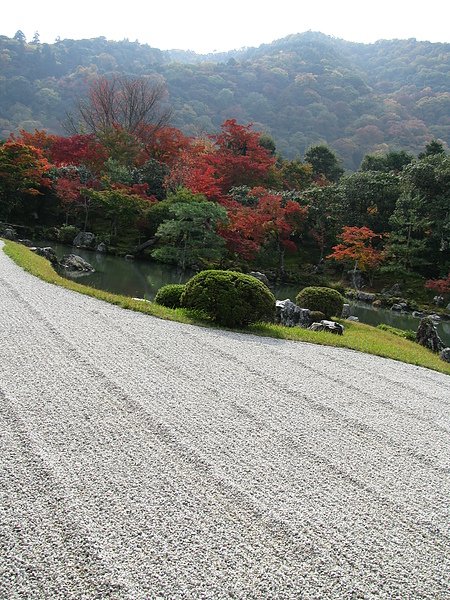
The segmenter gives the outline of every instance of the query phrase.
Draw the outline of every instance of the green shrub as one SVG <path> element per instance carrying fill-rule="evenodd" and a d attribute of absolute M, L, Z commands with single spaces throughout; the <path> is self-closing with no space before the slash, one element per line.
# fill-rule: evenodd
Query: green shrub
<path fill-rule="evenodd" d="M 344 300 L 343 296 L 340 293 L 333 289 L 325 287 L 307 287 L 300 291 L 296 298 L 297 305 L 303 308 L 307 308 L 313 311 L 319 311 L 323 313 L 327 319 L 331 318 L 333 316 L 341 317 Z"/>
<path fill-rule="evenodd" d="M 339 282 L 337 282 L 329 285 L 330 288 L 335 290 L 339 292 L 342 296 L 345 296 L 346 290 L 347 289 L 345 285 Z"/>
<path fill-rule="evenodd" d="M 215 322 L 228 327 L 243 327 L 252 323 L 263 321 L 273 321 L 275 310 L 275 298 L 268 288 L 261 282 L 253 277 L 233 271 L 207 270 L 199 273 L 187 282 L 184 293 L 181 298 L 181 305 L 187 308 L 201 311 Z"/>
<path fill-rule="evenodd" d="M 181 296 L 185 289 L 185 285 L 181 284 L 169 284 L 160 288 L 157 293 L 154 300 L 158 304 L 170 308 L 179 308 L 181 305 Z"/>
<path fill-rule="evenodd" d="M 41 231 L 42 238 L 45 240 L 56 241 L 58 241 L 58 237 L 59 231 L 57 227 L 43 227 Z"/>
<path fill-rule="evenodd" d="M 70 225 L 65 225 L 60 228 L 58 232 L 58 241 L 64 244 L 72 244 L 76 236 L 79 232 L 79 229 L 74 226 Z"/>
<path fill-rule="evenodd" d="M 310 314 L 311 323 L 314 322 L 320 322 L 320 321 L 325 319 L 325 315 L 323 312 L 319 311 L 311 311 Z"/>

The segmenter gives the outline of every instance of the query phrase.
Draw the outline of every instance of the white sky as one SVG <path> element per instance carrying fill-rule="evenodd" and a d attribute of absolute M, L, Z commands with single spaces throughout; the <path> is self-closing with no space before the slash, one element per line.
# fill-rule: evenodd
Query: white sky
<path fill-rule="evenodd" d="M 11 36 L 20 28 L 29 41 L 36 30 L 40 33 L 41 42 L 53 42 L 56 37 L 78 39 L 102 36 L 114 40 L 138 40 L 160 49 L 188 49 L 200 52 L 220 51 L 267 43 L 290 34 L 313 30 L 351 41 L 372 42 L 378 39 L 407 38 L 415 37 L 419 40 L 450 42 L 450 0 L 243 0 L 120 0 L 78 0 L 66 2 L 62 0 L 2 0 L 6 3 L 2 10 L 0 34 Z"/>

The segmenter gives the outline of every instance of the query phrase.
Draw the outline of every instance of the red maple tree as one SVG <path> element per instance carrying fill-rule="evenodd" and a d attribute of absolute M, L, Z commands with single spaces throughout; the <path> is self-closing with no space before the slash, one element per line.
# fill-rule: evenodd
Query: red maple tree
<path fill-rule="evenodd" d="M 380 265 L 384 258 L 384 253 L 372 245 L 374 240 L 380 240 L 387 234 L 377 234 L 367 227 L 356 227 L 344 226 L 342 232 L 338 237 L 341 241 L 341 243 L 333 247 L 333 251 L 327 258 L 339 261 L 350 261 L 354 262 L 354 268 L 364 271 L 371 272 Z"/>
<path fill-rule="evenodd" d="M 446 278 L 439 279 L 433 280 L 428 280 L 424 283 L 426 288 L 436 292 L 441 295 L 444 295 L 450 293 L 450 271 Z"/>

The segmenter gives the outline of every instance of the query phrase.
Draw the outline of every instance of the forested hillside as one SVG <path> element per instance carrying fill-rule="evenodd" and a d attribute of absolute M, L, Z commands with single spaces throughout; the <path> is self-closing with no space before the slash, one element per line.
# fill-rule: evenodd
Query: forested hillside
<path fill-rule="evenodd" d="M 19 31 L 13 39 L 0 35 L 0 136 L 6 138 L 11 131 L 47 128 L 52 132 L 61 133 L 65 115 L 98 75 L 121 73 L 158 78 L 167 83 L 167 102 L 173 107 L 172 124 L 188 135 L 216 132 L 224 120 L 233 118 L 242 123 L 251 122 L 274 138 L 278 151 L 288 158 L 302 156 L 309 146 L 322 142 L 329 144 L 342 158 L 345 168 L 356 169 L 367 152 L 401 149 L 418 153 L 432 137 L 450 144 L 450 44 L 420 42 L 413 40 L 380 41 L 374 44 L 351 43 L 310 32 L 291 36 L 260 47 L 204 56 L 179 50 L 164 52 L 146 45 L 127 41 L 115 42 L 100 38 L 88 40 L 58 40 L 53 44 L 40 44 L 37 35 L 29 44 Z"/>

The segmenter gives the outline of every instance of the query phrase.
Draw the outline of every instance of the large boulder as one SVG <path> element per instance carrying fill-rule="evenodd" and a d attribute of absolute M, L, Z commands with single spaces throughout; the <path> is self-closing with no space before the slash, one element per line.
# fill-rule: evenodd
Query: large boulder
<path fill-rule="evenodd" d="M 90 264 L 81 257 L 74 254 L 64 255 L 60 262 L 60 267 L 69 271 L 72 271 L 84 273 L 94 272 L 96 270 Z"/>
<path fill-rule="evenodd" d="M 433 319 L 429 317 L 424 317 L 420 322 L 416 335 L 416 341 L 420 344 L 434 352 L 439 352 L 444 349 L 444 344 L 440 338 L 437 332 Z"/>
<path fill-rule="evenodd" d="M 18 236 L 18 235 L 15 229 L 11 227 L 5 227 L 3 230 L 2 235 L 5 239 L 13 241 L 17 240 Z"/>
<path fill-rule="evenodd" d="M 309 328 L 309 329 L 313 331 L 327 331 L 334 334 L 339 335 L 343 335 L 344 331 L 344 326 L 336 322 L 327 320 L 321 320 L 323 321 L 312 323 Z"/>
<path fill-rule="evenodd" d="M 55 252 L 53 248 L 49 247 L 34 247 L 36 248 L 31 248 L 33 252 L 47 259 L 51 263 L 54 265 L 58 265 L 58 260 Z"/>
<path fill-rule="evenodd" d="M 356 298 L 357 300 L 362 302 L 373 303 L 376 299 L 376 294 L 366 292 L 358 291 L 356 294 Z"/>
<path fill-rule="evenodd" d="M 81 248 L 91 249 L 95 247 L 96 243 L 96 239 L 94 234 L 89 232 L 79 232 L 76 236 L 73 241 L 73 246 Z"/>
<path fill-rule="evenodd" d="M 276 302 L 276 315 L 275 317 L 276 323 L 289 327 L 299 326 L 305 328 L 309 327 L 310 321 L 310 310 L 308 309 L 301 308 L 289 299 Z"/>

